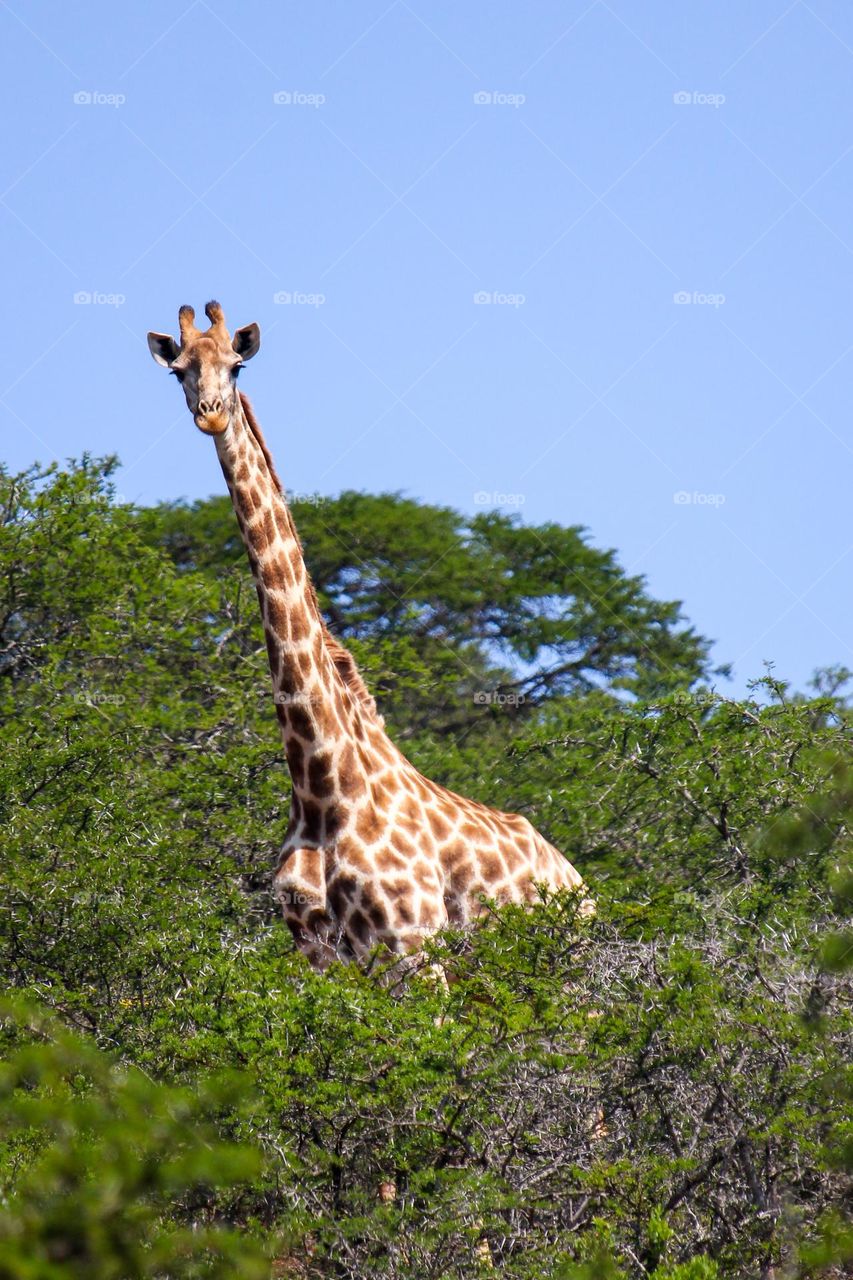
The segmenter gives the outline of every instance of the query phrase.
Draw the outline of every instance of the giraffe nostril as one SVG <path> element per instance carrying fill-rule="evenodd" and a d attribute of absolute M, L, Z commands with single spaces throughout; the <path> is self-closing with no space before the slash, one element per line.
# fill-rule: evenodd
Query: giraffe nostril
<path fill-rule="evenodd" d="M 218 396 L 211 400 L 201 398 L 198 402 L 197 411 L 198 415 L 203 416 L 221 414 L 224 409 L 223 400 Z"/>

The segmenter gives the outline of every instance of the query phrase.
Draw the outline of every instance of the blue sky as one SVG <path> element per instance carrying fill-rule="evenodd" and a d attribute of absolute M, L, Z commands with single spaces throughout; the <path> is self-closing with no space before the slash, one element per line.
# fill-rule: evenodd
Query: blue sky
<path fill-rule="evenodd" d="M 7 71 L 0 84 L 6 131 L 2 176 L 2 454 L 12 468 L 88 452 L 117 452 L 125 463 L 116 487 L 138 503 L 225 492 L 212 444 L 194 429 L 177 386 L 148 357 L 146 330 L 176 331 L 177 305 L 219 297 L 231 326 L 259 321 L 263 348 L 243 377 L 288 488 L 299 493 L 392 489 L 470 511 L 495 503 L 530 520 L 583 524 L 659 597 L 683 599 L 688 617 L 735 669 L 734 692 L 771 662 L 800 688 L 818 665 L 853 662 L 851 647 L 851 386 L 853 346 L 853 8 L 836 0 L 709 0 L 688 5 L 623 0 L 457 3 L 441 0 L 324 0 L 308 5 L 203 0 L 114 4 L 11 1 L 0 8 Z"/>

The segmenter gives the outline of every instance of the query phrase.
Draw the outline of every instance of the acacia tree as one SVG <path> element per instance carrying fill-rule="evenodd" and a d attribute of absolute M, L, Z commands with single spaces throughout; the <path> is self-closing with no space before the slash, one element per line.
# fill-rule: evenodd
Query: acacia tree
<path fill-rule="evenodd" d="M 708 643 L 684 621 L 679 602 L 660 602 L 649 595 L 642 578 L 624 573 L 613 552 L 594 548 L 582 528 L 555 524 L 525 525 L 511 515 L 484 511 L 468 519 L 458 512 L 395 495 L 346 492 L 335 498 L 296 503 L 295 512 L 310 573 L 331 628 L 364 658 L 381 697 L 403 722 L 455 733 L 478 716 L 475 694 L 504 695 L 499 701 L 523 719 L 550 698 L 600 687 L 649 696 L 689 686 L 709 674 Z M 220 573 L 243 568 L 243 553 L 228 500 L 212 499 L 202 502 L 161 506 L 140 515 L 146 538 L 165 548 L 181 571 Z M 411 688 L 412 667 L 421 664 L 419 686 Z"/>

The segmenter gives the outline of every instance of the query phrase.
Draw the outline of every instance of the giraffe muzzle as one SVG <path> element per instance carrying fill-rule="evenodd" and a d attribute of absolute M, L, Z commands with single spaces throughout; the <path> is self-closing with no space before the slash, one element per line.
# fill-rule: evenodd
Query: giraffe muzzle
<path fill-rule="evenodd" d="M 194 419 L 197 426 L 204 434 L 217 435 L 225 431 L 229 422 L 229 416 L 221 399 L 217 397 L 211 400 L 199 400 Z"/>

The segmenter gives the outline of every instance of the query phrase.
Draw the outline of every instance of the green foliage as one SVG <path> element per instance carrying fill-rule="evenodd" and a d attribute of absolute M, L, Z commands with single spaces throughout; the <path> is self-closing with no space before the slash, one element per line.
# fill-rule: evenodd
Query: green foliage
<path fill-rule="evenodd" d="M 5 1195 L 0 1217 L 0 1275 L 6 1280 L 51 1280 L 55 1277 L 78 1277 L 82 1280 L 141 1280 L 145 1277 L 263 1277 L 270 1273 L 264 1252 L 251 1236 L 216 1225 L 216 1190 L 257 1179 L 261 1165 L 258 1149 L 221 1140 L 211 1119 L 238 1099 L 238 1083 L 197 1085 L 192 1091 L 155 1084 L 137 1069 L 120 1069 L 96 1048 L 21 1005 L 5 1005 L 7 1058 L 0 1072 L 0 1130 L 5 1156 L 0 1172 Z"/>
<path fill-rule="evenodd" d="M 361 660 L 395 737 L 421 769 L 461 792 L 528 815 L 586 874 L 600 906 L 597 920 L 580 923 L 571 897 L 495 914 L 484 930 L 434 939 L 428 959 L 454 979 L 446 992 L 426 974 L 391 983 L 381 969 L 310 972 L 270 907 L 269 874 L 288 819 L 289 785 L 270 704 L 263 638 L 231 509 L 224 500 L 139 512 L 110 502 L 110 464 L 84 463 L 0 482 L 0 816 L 3 826 L 0 962 L 9 984 L 47 1013 L 6 1012 L 0 1081 L 0 1276 L 62 1280 L 80 1276 L 474 1277 L 711 1280 L 749 1275 L 841 1276 L 850 1253 L 844 1194 L 850 1158 L 850 743 L 842 673 L 828 673 L 808 699 L 767 678 L 739 702 L 706 688 L 707 644 L 574 530 L 526 527 L 488 514 L 474 520 L 391 496 L 351 495 L 295 509 L 327 616 Z M 526 701 L 476 703 L 476 690 L 523 692 Z"/>

